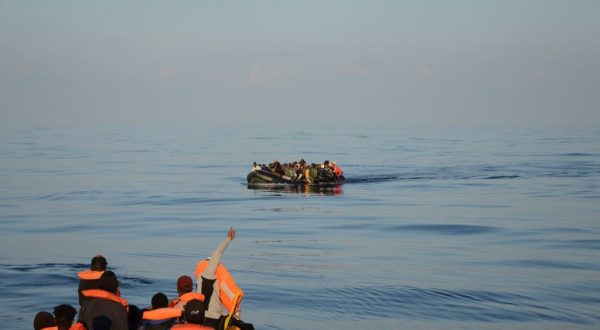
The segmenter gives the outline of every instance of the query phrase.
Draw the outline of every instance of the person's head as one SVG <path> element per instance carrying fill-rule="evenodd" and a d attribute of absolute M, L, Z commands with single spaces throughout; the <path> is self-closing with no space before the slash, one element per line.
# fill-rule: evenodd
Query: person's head
<path fill-rule="evenodd" d="M 323 164 L 326 166 L 330 165 L 329 164 L 329 160 L 325 160 Z"/>
<path fill-rule="evenodd" d="M 168 298 L 164 293 L 160 292 L 154 295 L 151 300 L 152 309 L 155 309 L 168 307 Z"/>
<path fill-rule="evenodd" d="M 69 329 L 73 323 L 75 316 L 77 313 L 76 309 L 70 305 L 63 304 L 54 307 L 53 313 L 56 321 L 57 326 L 61 329 Z"/>
<path fill-rule="evenodd" d="M 197 299 L 193 299 L 186 303 L 183 314 L 184 318 L 187 323 L 198 324 L 202 324 L 204 321 L 205 311 L 205 307 L 204 302 Z"/>
<path fill-rule="evenodd" d="M 56 322 L 54 316 L 48 312 L 43 311 L 38 313 L 37 313 L 34 318 L 34 329 L 36 330 L 40 330 L 45 328 L 50 327 L 56 326 Z"/>
<path fill-rule="evenodd" d="M 115 273 L 111 271 L 105 271 L 101 276 L 99 280 L 99 283 L 98 288 L 102 290 L 103 290 L 116 294 L 119 284 Z"/>
<path fill-rule="evenodd" d="M 180 296 L 193 290 L 193 282 L 192 278 L 186 275 L 183 275 L 178 278 L 177 283 L 177 291 L 179 295 Z"/>
<path fill-rule="evenodd" d="M 107 266 L 107 261 L 105 257 L 101 255 L 98 255 L 93 257 L 91 261 L 90 268 L 93 271 L 105 271 Z"/>
<path fill-rule="evenodd" d="M 256 167 L 257 166 L 257 162 L 253 162 L 253 166 Z"/>

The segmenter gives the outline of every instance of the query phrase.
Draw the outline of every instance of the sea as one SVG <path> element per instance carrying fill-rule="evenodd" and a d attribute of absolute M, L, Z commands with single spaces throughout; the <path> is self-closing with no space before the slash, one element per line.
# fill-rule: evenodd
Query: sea
<path fill-rule="evenodd" d="M 102 253 L 120 280 L 122 297 L 141 308 L 149 306 L 152 295 L 161 291 L 171 298 L 176 297 L 176 279 L 183 274 L 192 275 L 197 262 L 211 254 L 233 225 L 238 234 L 221 259 L 245 293 L 240 317 L 260 329 L 600 329 L 600 128 L 260 128 L 230 127 L 192 128 L 94 127 L 0 128 L 0 328 L 5 329 L 31 329 L 34 315 L 62 303 L 78 307 L 76 273 L 89 267 L 91 257 Z M 311 162 L 336 161 L 348 180 L 340 187 L 322 189 L 248 188 L 246 178 L 253 163 L 290 162 L 302 159 Z"/>

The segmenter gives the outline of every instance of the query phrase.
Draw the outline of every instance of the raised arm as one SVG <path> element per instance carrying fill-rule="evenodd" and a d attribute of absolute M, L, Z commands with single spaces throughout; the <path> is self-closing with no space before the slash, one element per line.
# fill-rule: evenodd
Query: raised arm
<path fill-rule="evenodd" d="M 231 226 L 227 234 L 227 238 L 221 242 L 217 248 L 213 252 L 208 266 L 201 275 L 203 277 L 206 279 L 216 279 L 216 271 L 222 257 L 222 256 L 232 240 L 236 237 L 236 230 Z"/>

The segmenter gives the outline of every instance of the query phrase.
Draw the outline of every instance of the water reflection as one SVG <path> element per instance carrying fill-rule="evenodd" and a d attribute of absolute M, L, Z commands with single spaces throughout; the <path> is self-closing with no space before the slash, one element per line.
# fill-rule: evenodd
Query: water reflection
<path fill-rule="evenodd" d="M 279 185 L 275 184 L 248 184 L 248 189 L 292 193 L 314 194 L 323 195 L 339 195 L 343 193 L 342 187 L 340 184 L 326 185 L 293 185 L 283 184 Z"/>

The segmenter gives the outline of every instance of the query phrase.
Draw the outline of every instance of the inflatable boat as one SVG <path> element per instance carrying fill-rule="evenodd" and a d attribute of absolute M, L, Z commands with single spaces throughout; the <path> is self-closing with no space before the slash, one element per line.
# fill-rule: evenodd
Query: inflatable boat
<path fill-rule="evenodd" d="M 331 176 L 323 176 L 321 175 L 315 178 L 313 183 L 308 183 L 303 180 L 293 180 L 287 176 L 283 176 L 264 170 L 256 170 L 251 172 L 247 176 L 247 181 L 249 186 L 256 185 L 258 186 L 263 185 L 279 185 L 302 186 L 335 186 L 343 184 L 345 180 L 343 176 L 339 177 Z"/>

